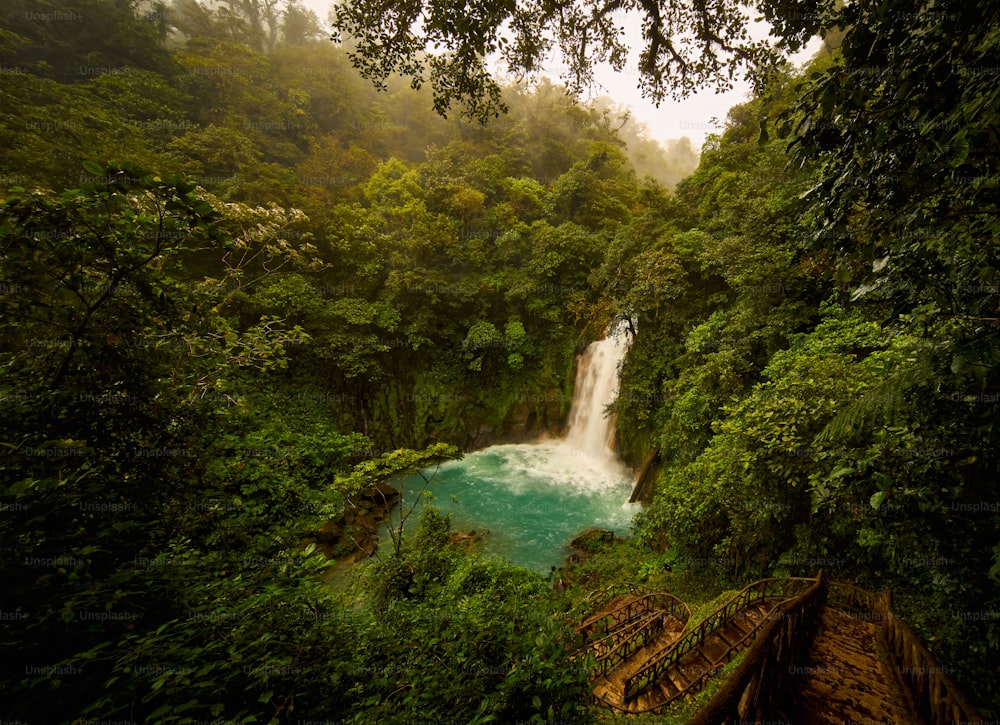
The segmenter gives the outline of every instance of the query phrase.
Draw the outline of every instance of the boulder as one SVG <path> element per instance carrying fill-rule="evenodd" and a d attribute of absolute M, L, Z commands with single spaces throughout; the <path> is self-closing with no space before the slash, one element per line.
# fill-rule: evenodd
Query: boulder
<path fill-rule="evenodd" d="M 343 516 L 338 519 L 327 520 L 316 529 L 306 532 L 303 545 L 313 543 L 329 558 L 349 556 L 354 562 L 371 556 L 377 548 L 378 540 L 377 532 L 380 522 L 386 518 L 399 499 L 399 492 L 387 483 L 381 483 L 360 493 L 354 500 L 354 506 L 348 506 Z"/>
<path fill-rule="evenodd" d="M 328 544 L 336 542 L 343 535 L 343 528 L 338 522 L 331 519 L 323 523 L 313 534 L 313 540 L 318 543 L 323 544 Z"/>
<path fill-rule="evenodd" d="M 485 535 L 489 534 L 489 530 L 481 532 L 475 530 L 471 530 L 467 533 L 452 532 L 449 536 L 448 540 L 450 544 L 455 545 L 469 547 L 480 542 Z"/>
<path fill-rule="evenodd" d="M 603 546 L 615 542 L 615 535 L 613 531 L 602 529 L 595 527 L 590 527 L 582 532 L 571 541 L 570 547 L 575 550 L 586 553 L 593 553 Z"/>

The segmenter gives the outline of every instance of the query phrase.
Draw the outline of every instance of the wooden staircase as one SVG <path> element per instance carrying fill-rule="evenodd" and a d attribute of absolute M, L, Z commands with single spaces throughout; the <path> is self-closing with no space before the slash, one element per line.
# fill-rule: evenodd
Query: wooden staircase
<path fill-rule="evenodd" d="M 690 611 L 686 604 L 666 592 L 642 594 L 633 591 L 614 598 L 599 607 L 579 625 L 578 631 L 588 641 L 583 649 L 593 655 L 595 663 L 591 671 L 593 682 L 620 682 L 624 676 L 644 664 L 651 654 L 670 650 L 683 634 L 690 618 Z"/>
<path fill-rule="evenodd" d="M 625 683 L 635 677 L 649 662 L 669 651 L 680 637 L 676 636 L 659 648 L 651 647 L 645 650 L 646 658 L 635 658 L 604 676 L 593 681 L 595 697 L 624 711 L 650 712 L 659 709 L 689 692 L 698 691 L 694 685 L 710 676 L 728 661 L 727 656 L 731 650 L 743 648 L 774 603 L 759 603 L 738 613 L 725 625 L 709 633 L 701 645 L 690 650 L 668 669 L 647 689 L 636 696 L 633 706 L 625 705 Z"/>
<path fill-rule="evenodd" d="M 910 713 L 910 705 L 896 677 L 896 673 L 879 641 L 878 627 L 874 623 L 830 607 L 824 607 L 807 657 L 802 665 L 790 666 L 789 681 L 794 684 L 780 706 L 783 719 L 802 725 L 842 725 L 846 722 L 907 724 L 917 723 Z"/>
<path fill-rule="evenodd" d="M 618 613 L 627 609 L 628 605 L 640 599 L 641 595 L 634 592 L 615 597 L 604 604 L 599 606 L 595 612 L 589 616 L 577 627 L 577 631 L 586 637 L 591 637 L 594 632 L 605 631 L 616 628 L 622 621 Z"/>
<path fill-rule="evenodd" d="M 826 581 L 821 571 L 816 578 L 765 579 L 750 585 L 693 627 L 686 626 L 679 601 L 662 592 L 654 595 L 623 594 L 602 606 L 579 626 L 598 664 L 592 671 L 594 700 L 624 714 L 661 713 L 671 704 L 700 690 L 713 674 L 745 648 L 746 657 L 689 725 L 722 725 L 770 721 L 804 725 L 842 725 L 846 723 L 897 725 L 940 725 L 983 721 L 912 631 L 894 614 L 888 594 L 877 597 L 850 584 Z"/>
<path fill-rule="evenodd" d="M 768 615 L 776 606 L 815 581 L 811 579 L 766 579 L 748 586 L 681 636 L 654 638 L 633 649 L 632 656 L 593 674 L 592 680 L 595 699 L 617 711 L 632 714 L 658 712 L 677 700 L 699 691 L 713 674 L 753 641 L 757 631 Z"/>

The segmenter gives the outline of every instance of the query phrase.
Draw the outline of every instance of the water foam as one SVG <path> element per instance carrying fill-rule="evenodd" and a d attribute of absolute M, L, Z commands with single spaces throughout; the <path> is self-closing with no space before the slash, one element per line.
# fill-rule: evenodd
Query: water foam
<path fill-rule="evenodd" d="M 449 462 L 427 472 L 435 504 L 452 515 L 453 528 L 460 531 L 491 531 L 482 541 L 483 553 L 503 556 L 517 564 L 545 572 L 564 561 L 569 551 L 566 545 L 581 530 L 594 526 L 625 534 L 639 505 L 627 503 L 634 474 L 617 458 L 614 450 L 613 419 L 604 413 L 617 395 L 618 368 L 627 351 L 628 340 L 612 332 L 603 340 L 591 344 L 576 364 L 578 380 L 564 439 L 530 444 L 507 444 L 493 446 L 467 454 L 461 461 Z M 422 477 L 410 477 L 404 485 L 404 510 L 418 497 L 425 484 Z M 393 520 L 398 523 L 399 509 L 395 509 Z"/>

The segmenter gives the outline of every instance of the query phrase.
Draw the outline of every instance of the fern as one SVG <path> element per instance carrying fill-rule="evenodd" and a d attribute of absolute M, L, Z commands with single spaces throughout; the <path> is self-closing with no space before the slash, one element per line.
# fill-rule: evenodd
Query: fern
<path fill-rule="evenodd" d="M 877 420 L 900 420 L 905 394 L 910 390 L 923 384 L 935 376 L 936 368 L 930 355 L 919 354 L 907 359 L 911 364 L 890 375 L 880 383 L 868 391 L 861 397 L 844 408 L 831 419 L 815 439 L 816 444 L 826 444 L 854 436 L 869 429 Z"/>

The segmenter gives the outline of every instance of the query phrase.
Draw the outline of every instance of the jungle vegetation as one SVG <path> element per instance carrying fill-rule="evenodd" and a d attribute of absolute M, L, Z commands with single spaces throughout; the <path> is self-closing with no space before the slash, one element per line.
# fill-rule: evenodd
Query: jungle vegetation
<path fill-rule="evenodd" d="M 452 53 L 430 57 L 406 13 L 377 15 L 362 1 L 342 6 L 341 27 L 361 37 L 336 46 L 314 14 L 293 2 L 227 0 L 211 8 L 189 0 L 163 5 L 114 0 L 9 1 L 0 12 L 0 399 L 0 685 L 3 719 L 45 723 L 113 719 L 152 723 L 458 720 L 469 722 L 588 721 L 586 669 L 569 658 L 574 613 L 587 592 L 616 581 L 641 581 L 706 599 L 764 575 L 828 575 L 896 593 L 896 606 L 987 716 L 1000 710 L 1000 504 L 996 423 L 1000 409 L 999 10 L 987 2 L 757 3 L 779 38 L 773 49 L 750 43 L 733 6 L 678 15 L 679 2 L 635 4 L 648 17 L 644 82 L 653 95 L 724 81 L 733 67 L 748 69 L 757 90 L 694 157 L 688 143 L 659 147 L 610 103 L 579 100 L 593 61 L 618 58 L 607 8 L 597 3 L 505 5 L 407 4 Z M 449 546 L 449 516 L 430 506 L 410 522 L 400 548 L 359 569 L 355 587 L 333 592 L 323 578 L 331 562 L 309 539 L 324 522 L 341 518 L 366 489 L 495 441 L 558 430 L 572 397 L 574 358 L 616 316 L 633 320 L 637 331 L 614 408 L 623 458 L 637 466 L 653 454 L 656 475 L 631 539 L 591 558 L 559 593 L 541 575 Z M 550 80 L 499 84 L 475 60 L 494 49 L 527 75 L 547 48 L 530 42 L 562 10 L 554 42 L 598 38 L 576 52 L 568 87 Z M 836 40 L 802 70 L 782 64 L 776 55 L 819 31 Z M 685 49 L 666 42 L 686 28 L 703 41 Z"/>

